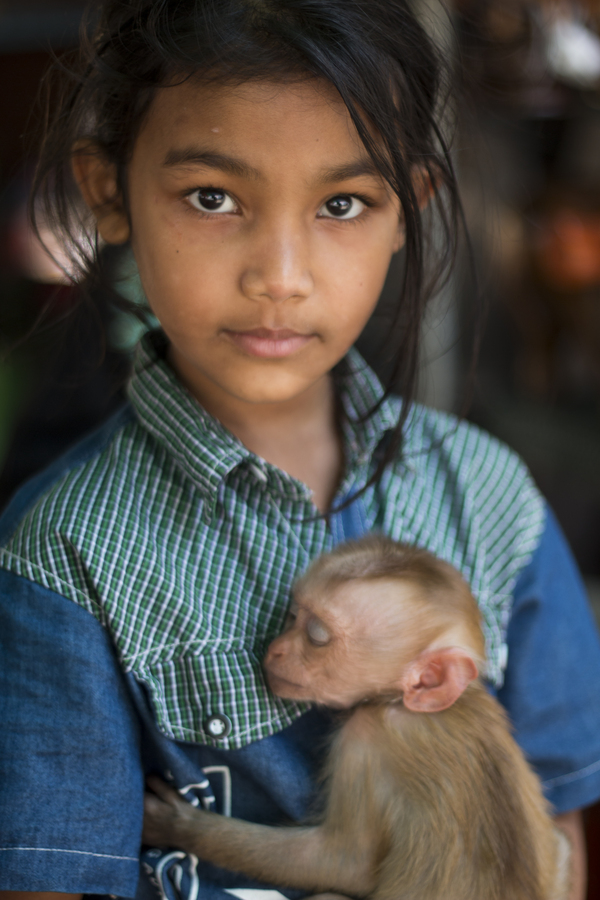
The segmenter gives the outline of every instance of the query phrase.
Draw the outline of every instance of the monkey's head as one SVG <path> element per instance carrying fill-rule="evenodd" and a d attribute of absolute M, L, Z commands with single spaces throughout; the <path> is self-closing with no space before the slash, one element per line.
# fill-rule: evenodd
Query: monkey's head
<path fill-rule="evenodd" d="M 270 644 L 263 665 L 269 686 L 276 695 L 289 699 L 311 701 L 332 707 L 349 708 L 366 699 L 402 699 L 405 707 L 416 712 L 434 712 L 449 708 L 476 677 L 485 654 L 479 611 L 465 580 L 453 567 L 423 550 L 403 545 L 379 535 L 342 545 L 316 561 L 296 585 L 286 630 Z"/>

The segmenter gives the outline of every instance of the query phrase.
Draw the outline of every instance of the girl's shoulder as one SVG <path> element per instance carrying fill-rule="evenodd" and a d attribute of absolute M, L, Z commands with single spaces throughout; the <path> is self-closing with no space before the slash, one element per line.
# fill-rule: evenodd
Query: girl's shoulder
<path fill-rule="evenodd" d="M 41 504 L 51 503 L 60 490 L 72 491 L 77 489 L 77 475 L 96 467 L 115 440 L 130 426 L 135 424 L 135 417 L 129 405 L 125 404 L 101 426 L 83 438 L 56 460 L 21 486 L 12 498 L 0 517 L 0 546 L 4 546 L 25 519 Z"/>
<path fill-rule="evenodd" d="M 526 466 L 518 454 L 501 441 L 474 424 L 451 413 L 414 402 L 410 407 L 404 424 L 400 451 L 388 470 L 392 481 L 402 482 L 403 493 L 409 485 L 405 475 L 412 473 L 447 495 L 454 493 L 457 499 L 468 494 L 477 505 L 477 494 L 484 503 L 491 493 L 501 492 L 507 482 L 523 484 L 532 489 L 533 483 Z M 353 435 L 359 444 L 371 447 L 376 456 L 386 445 L 387 437 L 393 432 L 401 415 L 403 402 L 399 396 L 392 394 L 385 397 L 378 377 L 355 350 L 346 357 L 350 371 L 344 402 L 349 418 L 360 424 L 360 431 Z M 518 494 L 512 493 L 514 500 L 518 502 Z"/>
<path fill-rule="evenodd" d="M 440 488 L 443 483 L 445 493 L 454 493 L 457 497 L 469 497 L 475 508 L 487 509 L 495 502 L 507 510 L 511 504 L 538 503 L 540 495 L 527 466 L 519 455 L 502 441 L 476 425 L 450 413 L 415 404 L 412 409 L 405 428 L 402 461 L 409 470 L 418 471 L 421 477 Z"/>
<path fill-rule="evenodd" d="M 131 404 L 125 402 L 106 422 L 80 440 L 65 453 L 19 488 L 0 517 L 0 547 L 12 537 L 17 528 L 41 510 L 52 510 L 54 515 L 65 515 L 74 511 L 74 503 L 79 512 L 81 504 L 92 504 L 100 491 L 115 491 L 124 495 L 133 486 L 131 478 L 141 458 L 157 455 L 147 432 L 142 427 Z"/>
<path fill-rule="evenodd" d="M 147 470 L 160 465 L 155 449 L 147 446 L 150 438 L 141 427 L 131 406 L 125 403 L 107 422 L 75 445 L 46 469 L 27 482 L 17 491 L 0 518 L 0 567 L 73 599 L 93 612 L 93 602 L 83 584 L 85 577 L 81 571 L 81 586 L 73 575 L 71 547 L 91 544 L 110 532 L 111 523 L 139 494 L 138 485 L 140 464 L 144 461 Z"/>
<path fill-rule="evenodd" d="M 416 403 L 411 408 L 405 429 L 405 452 L 409 455 L 426 455 L 432 459 L 441 458 L 454 459 L 456 464 L 470 465 L 477 460 L 483 463 L 491 459 L 496 459 L 500 456 L 525 469 L 525 465 L 517 453 L 501 440 L 477 425 L 452 413 Z"/>

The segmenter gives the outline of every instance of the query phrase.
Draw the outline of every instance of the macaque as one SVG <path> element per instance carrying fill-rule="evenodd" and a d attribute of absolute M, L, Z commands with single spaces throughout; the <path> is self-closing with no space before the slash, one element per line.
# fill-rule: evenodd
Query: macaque
<path fill-rule="evenodd" d="M 224 817 L 192 807 L 156 777 L 149 781 L 154 793 L 146 796 L 144 840 L 151 844 L 177 847 L 215 864 L 270 883 L 315 892 L 331 892 L 376 900 L 566 900 L 569 889 L 569 843 L 554 827 L 538 781 L 512 737 L 505 713 L 478 677 L 485 654 L 478 607 L 465 581 L 453 567 L 424 551 L 377 535 L 341 546 L 316 561 L 296 584 L 287 629 L 270 644 L 263 665 L 269 688 L 280 697 L 326 705 L 346 711 L 331 744 L 324 772 L 324 812 L 316 824 L 272 827 Z"/>

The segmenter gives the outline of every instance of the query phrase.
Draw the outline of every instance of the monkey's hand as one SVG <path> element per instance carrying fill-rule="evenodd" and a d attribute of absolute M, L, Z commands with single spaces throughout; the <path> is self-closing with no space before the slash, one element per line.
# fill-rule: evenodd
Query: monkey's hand
<path fill-rule="evenodd" d="M 146 793 L 143 832 L 143 842 L 160 847 L 175 847 L 221 867 L 239 872 L 262 881 L 314 891 L 339 890 L 366 895 L 372 891 L 371 863 L 367 867 L 353 844 L 351 852 L 328 839 L 321 826 L 268 826 L 228 817 L 199 809 L 184 801 L 177 792 L 156 777 L 150 777 L 147 784 L 154 793 Z M 347 894 L 320 894 L 314 900 L 347 900 Z"/>
<path fill-rule="evenodd" d="M 149 776 L 147 782 L 153 793 L 146 792 L 144 799 L 144 815 L 142 837 L 144 843 L 156 846 L 172 846 L 192 853 L 191 843 L 202 834 L 203 818 L 215 816 L 197 809 L 181 798 L 179 794 L 156 776 Z"/>

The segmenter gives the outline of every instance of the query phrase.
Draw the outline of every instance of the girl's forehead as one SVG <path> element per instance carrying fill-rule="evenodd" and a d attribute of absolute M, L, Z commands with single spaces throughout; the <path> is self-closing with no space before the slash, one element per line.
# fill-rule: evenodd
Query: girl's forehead
<path fill-rule="evenodd" d="M 259 81 L 233 85 L 206 83 L 196 79 L 189 79 L 182 83 L 160 89 L 151 106 L 136 142 L 136 152 L 140 151 L 170 165 L 193 165 L 205 152 L 224 150 L 242 160 L 252 159 L 259 167 L 261 161 L 285 152 L 288 165 L 297 164 L 317 166 L 362 159 L 367 167 L 374 169 L 347 110 L 337 91 L 328 82 L 315 79 L 283 84 Z"/>
<path fill-rule="evenodd" d="M 204 80 L 200 77 L 190 77 L 180 83 L 159 88 L 153 105 L 154 110 L 175 120 L 185 120 L 203 110 L 226 117 L 243 115 L 247 111 L 248 116 L 270 114 L 274 117 L 284 112 L 290 112 L 307 116 L 319 116 L 327 107 L 331 116 L 346 118 L 348 113 L 336 89 L 324 79 L 309 78 L 280 83 L 264 80 L 255 80 L 234 84 L 221 83 L 216 80 Z"/>

